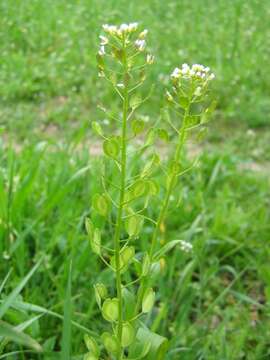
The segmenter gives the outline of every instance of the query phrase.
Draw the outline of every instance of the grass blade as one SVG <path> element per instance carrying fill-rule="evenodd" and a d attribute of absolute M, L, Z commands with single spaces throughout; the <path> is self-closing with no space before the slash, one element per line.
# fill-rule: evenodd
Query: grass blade
<path fill-rule="evenodd" d="M 0 321 L 0 336 L 2 336 L 9 339 L 15 341 L 13 342 L 19 343 L 33 349 L 34 350 L 38 352 L 42 352 L 42 348 L 39 343 L 28 335 L 24 333 L 19 331 L 19 330 L 7 323 L 1 320 Z"/>
<path fill-rule="evenodd" d="M 72 313 L 71 288 L 72 268 L 72 261 L 70 261 L 69 269 L 67 286 L 66 290 L 64 308 L 64 316 L 63 329 L 61 347 L 61 360 L 68 360 L 70 359 L 71 349 L 71 335 L 72 319 L 71 321 Z"/>
<path fill-rule="evenodd" d="M 41 258 L 38 262 L 22 280 L 17 286 L 3 301 L 0 307 L 0 320 L 4 315 L 5 313 L 19 294 L 26 284 L 31 277 L 40 265 L 42 261 L 42 259 Z"/>

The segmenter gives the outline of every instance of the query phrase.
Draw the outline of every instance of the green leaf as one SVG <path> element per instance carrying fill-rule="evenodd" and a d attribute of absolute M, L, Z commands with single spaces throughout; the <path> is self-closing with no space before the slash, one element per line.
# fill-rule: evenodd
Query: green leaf
<path fill-rule="evenodd" d="M 42 261 L 42 259 L 40 259 L 37 263 L 30 271 L 22 280 L 12 292 L 5 298 L 4 298 L 2 303 L 0 307 L 0 319 L 1 319 L 12 304 L 21 291 L 24 287 L 28 281 L 40 265 Z"/>
<path fill-rule="evenodd" d="M 150 331 L 149 329 L 140 327 L 138 331 L 136 337 L 137 341 L 134 346 L 132 345 L 129 351 L 129 359 L 131 360 L 137 358 L 137 359 L 152 360 L 164 360 L 168 347 L 168 340 L 164 337 Z M 139 356 L 138 350 L 147 350 L 146 354 Z"/>
<path fill-rule="evenodd" d="M 148 288 L 145 292 L 143 297 L 142 304 L 142 311 L 143 313 L 147 313 L 151 311 L 153 307 L 155 300 L 155 293 L 152 288 Z"/>
<path fill-rule="evenodd" d="M 134 317 L 134 315 L 136 304 L 136 299 L 133 293 L 125 288 L 122 289 L 122 294 L 124 302 L 124 309 L 125 319 L 129 320 L 130 319 Z"/>
<path fill-rule="evenodd" d="M 119 310 L 118 305 L 119 305 L 119 301 L 116 297 L 112 299 L 109 298 L 105 300 L 102 307 L 102 314 L 105 319 L 110 322 L 116 321 L 118 318 L 119 314 Z"/>
<path fill-rule="evenodd" d="M 6 338 L 30 348 L 38 352 L 42 352 L 42 348 L 39 343 L 28 335 L 20 331 L 11 325 L 4 321 L 0 320 L 0 336 Z"/>
<path fill-rule="evenodd" d="M 92 205 L 96 212 L 97 212 L 102 216 L 106 217 L 109 211 L 110 205 L 110 204 L 108 199 L 106 195 L 104 194 L 95 194 L 93 197 Z"/>
<path fill-rule="evenodd" d="M 68 278 L 65 296 L 64 307 L 64 316 L 63 327 L 61 343 L 61 360 L 69 360 L 71 355 L 71 341 L 72 319 L 72 307 L 71 292 L 72 270 L 72 261 L 70 261 L 68 274 Z"/>
<path fill-rule="evenodd" d="M 120 147 L 119 142 L 115 137 L 111 137 L 113 138 L 107 139 L 103 142 L 103 150 L 105 154 L 109 157 L 113 158 L 117 158 L 118 155 L 120 151 Z"/>
<path fill-rule="evenodd" d="M 182 243 L 183 240 L 172 240 L 165 245 L 158 251 L 154 254 L 154 259 L 157 260 L 164 256 L 167 253 L 171 250 L 177 245 L 181 243 Z"/>

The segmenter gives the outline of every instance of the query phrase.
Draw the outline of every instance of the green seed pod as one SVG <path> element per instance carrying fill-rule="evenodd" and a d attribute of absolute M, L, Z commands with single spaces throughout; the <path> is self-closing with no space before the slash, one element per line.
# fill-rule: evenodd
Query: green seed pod
<path fill-rule="evenodd" d="M 100 350 L 98 346 L 96 341 L 91 337 L 89 335 L 85 334 L 84 337 L 84 341 L 86 345 L 87 348 L 93 356 L 98 357 L 99 357 L 100 353 Z"/>
<path fill-rule="evenodd" d="M 136 94 L 132 95 L 130 99 L 129 104 L 132 109 L 135 109 L 141 104 L 142 100 L 140 95 L 139 94 Z"/>
<path fill-rule="evenodd" d="M 110 334 L 109 332 L 106 332 L 101 335 L 101 338 L 106 349 L 109 355 L 117 353 L 118 348 L 118 344 L 117 340 L 115 336 Z"/>
<path fill-rule="evenodd" d="M 200 120 L 200 117 L 199 116 L 189 115 L 188 117 L 187 115 L 185 122 L 186 120 L 186 125 L 189 127 L 191 127 L 199 124 Z"/>
<path fill-rule="evenodd" d="M 97 283 L 96 285 L 95 283 L 95 288 L 97 291 L 101 299 L 106 299 L 106 298 L 108 294 L 108 292 L 106 286 L 102 283 Z"/>
<path fill-rule="evenodd" d="M 86 231 L 90 239 L 93 239 L 94 235 L 94 226 L 92 222 L 89 218 L 86 218 L 85 221 L 85 225 Z"/>
<path fill-rule="evenodd" d="M 116 297 L 112 299 L 109 298 L 105 300 L 102 307 L 102 314 L 105 319 L 110 322 L 116 321 L 118 319 L 119 311 L 118 307 L 119 301 Z"/>
<path fill-rule="evenodd" d="M 127 270 L 128 266 L 129 263 L 134 256 L 135 252 L 135 251 L 134 247 L 130 246 L 132 247 L 125 247 L 122 251 L 121 249 L 119 261 L 120 269 L 121 273 L 123 273 Z M 116 261 L 115 256 L 112 256 L 110 262 L 111 266 L 116 270 Z"/>
<path fill-rule="evenodd" d="M 143 169 L 141 177 L 149 176 L 153 171 L 159 164 L 160 163 L 160 159 L 158 155 L 157 154 L 153 154 L 151 159 L 147 162 Z"/>
<path fill-rule="evenodd" d="M 145 144 L 146 146 L 150 146 L 153 145 L 154 142 L 156 138 L 156 130 L 153 128 L 152 128 L 148 131 Z"/>
<path fill-rule="evenodd" d="M 94 284 L 95 298 L 97 303 L 100 309 L 101 305 L 101 298 L 99 293 L 95 285 Z"/>
<path fill-rule="evenodd" d="M 142 265 L 142 276 L 146 276 L 148 274 L 150 267 L 150 258 L 147 252 L 144 256 L 143 262 Z"/>
<path fill-rule="evenodd" d="M 135 215 L 132 216 L 128 218 L 125 224 L 126 226 L 126 230 L 128 234 L 130 237 L 137 236 L 138 236 L 143 224 L 143 217 L 135 214 Z"/>
<path fill-rule="evenodd" d="M 142 307 L 142 311 L 143 313 L 147 313 L 151 311 L 153 307 L 155 299 L 155 293 L 152 288 L 148 288 L 145 292 L 144 297 L 143 295 Z"/>
<path fill-rule="evenodd" d="M 125 322 L 123 325 L 122 330 L 122 336 L 121 343 L 122 347 L 127 347 L 131 345 L 134 342 L 135 338 L 135 330 L 133 326 L 129 322 Z"/>
<path fill-rule="evenodd" d="M 128 246 L 123 249 L 120 254 L 120 262 L 125 266 L 127 266 L 130 261 L 131 261 L 135 254 L 135 248 L 132 246 Z"/>
<path fill-rule="evenodd" d="M 132 193 L 134 198 L 139 197 L 143 195 L 144 195 L 147 190 L 147 185 L 149 184 L 145 181 L 143 180 L 139 180 L 135 182 L 132 187 Z"/>
<path fill-rule="evenodd" d="M 101 215 L 105 217 L 108 214 L 110 205 L 107 196 L 104 194 L 95 194 L 93 198 L 92 204 L 94 209 Z"/>
<path fill-rule="evenodd" d="M 137 135 L 142 133 L 145 127 L 145 124 L 143 120 L 133 120 L 131 125 L 133 133 L 135 134 L 133 135 Z"/>
<path fill-rule="evenodd" d="M 204 127 L 202 127 L 199 131 L 196 137 L 197 140 L 200 141 L 204 140 L 204 139 L 208 132 L 208 128 Z"/>
<path fill-rule="evenodd" d="M 187 108 L 189 105 L 189 100 L 188 98 L 184 96 L 180 96 L 179 99 L 179 104 L 183 109 L 187 109 Z"/>
<path fill-rule="evenodd" d="M 117 158 L 118 154 L 119 154 L 120 148 L 119 141 L 117 141 L 117 139 L 113 137 L 114 138 L 106 139 L 103 143 L 103 150 L 106 156 L 113 158 Z"/>
<path fill-rule="evenodd" d="M 96 228 L 94 231 L 94 234 L 93 239 L 90 239 L 90 244 L 92 248 L 93 252 L 99 255 L 101 254 L 101 234 L 100 229 Z"/>
<path fill-rule="evenodd" d="M 159 193 L 159 186 L 156 181 L 152 180 L 148 180 L 149 189 L 150 195 L 155 196 Z"/>
<path fill-rule="evenodd" d="M 95 121 L 93 122 L 92 123 L 92 128 L 94 132 L 98 135 L 103 136 L 103 132 L 101 127 L 99 123 Z"/>
<path fill-rule="evenodd" d="M 167 143 L 169 140 L 169 135 L 167 131 L 164 129 L 160 128 L 158 129 L 157 130 L 157 134 L 160 139 Z"/>

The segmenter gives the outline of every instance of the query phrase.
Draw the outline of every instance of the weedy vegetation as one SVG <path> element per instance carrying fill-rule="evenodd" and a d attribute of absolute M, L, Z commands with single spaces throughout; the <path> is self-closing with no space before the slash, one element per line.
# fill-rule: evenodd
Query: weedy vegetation
<path fill-rule="evenodd" d="M 111 331 L 102 333 L 101 339 L 109 356 L 118 360 L 126 359 L 165 358 L 168 340 L 152 332 L 144 325 L 142 320 L 145 315 L 151 312 L 155 302 L 155 292 L 152 286 L 154 278 L 158 276 L 166 253 L 179 244 L 183 252 L 192 249 L 192 244 L 180 239 L 170 241 L 158 246 L 162 230 L 167 214 L 171 196 L 177 191 L 181 193 L 178 186 L 179 178 L 190 171 L 195 164 L 184 167 L 181 160 L 184 146 L 192 131 L 205 125 L 214 109 L 216 102 L 205 104 L 209 95 L 209 86 L 214 77 L 209 68 L 195 63 L 191 68 L 186 64 L 171 73 L 172 91 L 166 93 L 167 99 L 176 114 L 176 121 L 172 120 L 169 112 L 164 116 L 174 133 L 169 135 L 166 129 L 153 125 L 148 129 L 145 141 L 130 150 L 130 142 L 143 132 L 146 124 L 143 120 L 136 119 L 136 111 L 149 97 L 142 98 L 139 91 L 145 80 L 147 67 L 154 63 L 154 55 L 145 53 L 148 30 L 138 31 L 138 23 L 116 25 L 104 25 L 103 28 L 108 37 L 101 35 L 100 49 L 97 55 L 99 76 L 107 80 L 120 98 L 122 105 L 121 120 L 105 109 L 106 115 L 111 118 L 120 129 L 119 135 L 107 136 L 97 121 L 93 123 L 93 128 L 103 139 L 103 152 L 109 159 L 109 165 L 106 160 L 103 165 L 102 177 L 103 193 L 93 195 L 93 210 L 106 219 L 112 229 L 103 234 L 88 217 L 86 227 L 92 249 L 115 275 L 115 290 L 112 298 L 106 288 L 111 284 L 98 283 L 94 285 L 96 300 L 104 318 L 112 324 Z M 176 137 L 175 151 L 161 164 L 165 181 L 157 183 L 152 174 L 160 164 L 160 157 L 151 149 L 156 136 L 167 143 Z M 149 222 L 151 231 L 148 250 L 142 252 L 136 245 L 145 222 Z M 155 219 L 148 214 L 148 206 L 151 198 L 159 193 L 162 184 L 162 199 Z M 100 355 L 99 347 L 95 340 L 86 335 L 85 340 L 89 353 L 85 358 L 98 359 Z M 143 158 L 146 151 L 150 157 L 138 171 L 133 169 L 134 158 Z M 106 173 L 112 161 L 114 166 L 111 176 Z M 114 240 L 103 245 L 103 236 Z"/>

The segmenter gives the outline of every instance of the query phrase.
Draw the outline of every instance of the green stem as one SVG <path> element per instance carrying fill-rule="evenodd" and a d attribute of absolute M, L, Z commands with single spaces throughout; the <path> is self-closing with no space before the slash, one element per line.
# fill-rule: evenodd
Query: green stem
<path fill-rule="evenodd" d="M 123 316 L 122 312 L 123 308 L 122 289 L 121 279 L 120 258 L 120 251 L 121 249 L 120 240 L 122 224 L 122 217 L 123 213 L 124 199 L 126 183 L 126 162 L 127 158 L 126 149 L 127 145 L 126 143 L 127 123 L 128 105 L 129 101 L 128 92 L 126 88 L 124 92 L 123 109 L 122 125 L 121 146 L 121 168 L 120 191 L 119 204 L 115 231 L 114 238 L 115 262 L 116 268 L 116 283 L 118 303 L 118 331 L 117 329 L 118 345 L 117 360 L 122 360 L 122 350 L 121 346 L 123 323 Z"/>
<path fill-rule="evenodd" d="M 165 198 L 160 211 L 155 228 L 153 234 L 151 242 L 150 255 L 149 253 L 150 259 L 150 263 L 152 263 L 158 237 L 160 230 L 161 225 L 165 218 L 168 208 L 169 202 L 174 186 L 178 173 L 174 172 L 171 177 L 165 196 Z M 189 106 L 185 112 L 181 128 L 179 134 L 178 142 L 174 156 L 174 161 L 178 161 L 181 156 L 181 154 L 184 144 L 185 140 L 186 126 L 186 119 L 189 113 Z M 144 277 L 141 282 L 138 292 L 137 304 L 136 305 L 135 313 L 138 313 L 140 308 L 146 286 L 148 278 Z"/>

